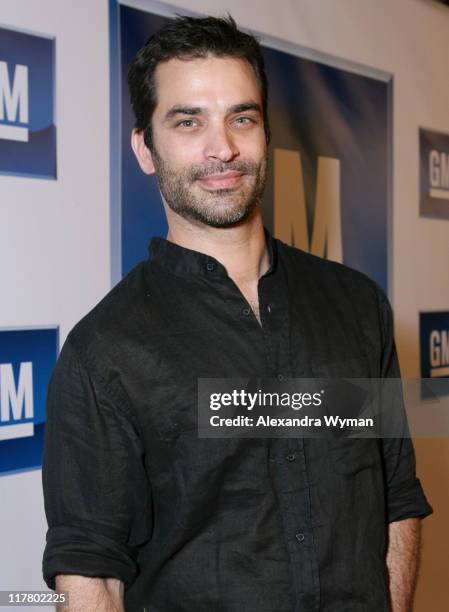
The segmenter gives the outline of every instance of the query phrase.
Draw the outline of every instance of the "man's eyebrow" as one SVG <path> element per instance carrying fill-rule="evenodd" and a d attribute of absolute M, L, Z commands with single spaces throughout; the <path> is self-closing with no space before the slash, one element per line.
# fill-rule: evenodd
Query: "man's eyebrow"
<path fill-rule="evenodd" d="M 201 114 L 204 110 L 203 108 L 199 107 L 177 105 L 168 110 L 164 118 L 164 122 L 168 121 L 179 114 L 192 116 Z M 263 113 L 259 104 L 252 101 L 247 101 L 232 106 L 228 108 L 228 114 L 234 114 L 249 111 L 255 111 L 261 114 Z"/>
<path fill-rule="evenodd" d="M 233 114 L 235 113 L 239 113 L 253 110 L 262 115 L 262 109 L 258 103 L 251 101 L 247 101 L 249 102 L 245 102 L 231 106 L 228 110 L 228 112 Z"/>
<path fill-rule="evenodd" d="M 167 121 L 171 119 L 175 116 L 179 114 L 188 115 L 197 115 L 201 113 L 203 109 L 199 107 L 180 106 L 176 105 L 178 106 L 174 106 L 165 114 L 164 121 Z"/>

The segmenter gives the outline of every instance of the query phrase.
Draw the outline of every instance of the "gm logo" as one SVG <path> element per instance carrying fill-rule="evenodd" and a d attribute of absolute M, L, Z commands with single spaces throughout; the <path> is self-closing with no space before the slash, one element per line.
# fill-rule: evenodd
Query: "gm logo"
<path fill-rule="evenodd" d="M 311 235 L 309 235 L 302 161 L 299 152 L 291 150 L 274 149 L 274 233 L 276 238 L 312 254 L 343 263 L 343 254 L 341 222 L 340 173 L 340 160 L 319 156 L 318 161 L 313 227 Z"/>
<path fill-rule="evenodd" d="M 56 178 L 56 131 L 54 117 L 54 39 L 3 28 L 0 28 L 0 173 L 25 175 L 43 178 Z"/>
<path fill-rule="evenodd" d="M 9 77 L 8 64 L 0 60 L 0 122 L 6 120 L 11 123 L 17 120 L 25 126 L 19 126 L 4 124 L 0 124 L 0 138 L 11 140 L 15 140 L 28 142 L 28 67 L 24 65 L 16 65 L 12 85 Z"/>
<path fill-rule="evenodd" d="M 0 428 L 0 440 L 31 436 L 34 435 L 34 425 L 33 420 L 34 414 L 33 389 L 32 362 L 21 362 L 19 368 L 18 379 L 16 384 L 13 367 L 12 363 L 0 364 L 0 421 L 2 426 Z"/>
<path fill-rule="evenodd" d="M 440 312 L 420 313 L 421 357 L 421 370 L 423 378 L 434 378 L 449 377 L 449 311 L 444 312 Z"/>
<path fill-rule="evenodd" d="M 54 328 L 11 330 L 0 330 L 0 475 L 41 466 L 45 418 L 45 405 L 47 388 L 52 370 L 56 362 L 58 351 L 58 328 Z"/>
<path fill-rule="evenodd" d="M 449 154 L 433 149 L 429 152 L 429 177 L 430 189 L 429 193 L 431 197 L 439 199 L 449 200 Z"/>
<path fill-rule="evenodd" d="M 420 129 L 421 189 L 420 210 L 421 216 L 449 219 L 449 135 L 428 130 Z"/>

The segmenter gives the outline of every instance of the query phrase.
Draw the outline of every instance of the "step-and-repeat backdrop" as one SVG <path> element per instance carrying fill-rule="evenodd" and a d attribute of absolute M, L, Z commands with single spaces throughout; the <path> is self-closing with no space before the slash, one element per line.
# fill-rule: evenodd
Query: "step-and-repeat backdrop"
<path fill-rule="evenodd" d="M 175 6 L 149 1 L 80 2 L 75 9 L 70 2 L 43 1 L 38 16 L 26 11 L 27 1 L 6 1 L 0 8 L 0 261 L 9 284 L 3 283 L 0 328 L 0 488 L 5 505 L 2 513 L 3 545 L 0 555 L 0 589 L 44 589 L 39 568 L 46 533 L 39 476 L 45 421 L 45 391 L 60 348 L 70 328 L 99 300 L 106 290 L 146 256 L 151 236 L 166 234 L 167 227 L 155 178 L 141 173 L 128 143 L 134 122 L 127 93 L 126 72 L 130 59 L 156 29 L 171 19 Z M 416 29 L 415 18 L 408 26 L 404 0 L 393 10 L 387 1 L 378 6 L 374 23 L 369 2 L 346 1 L 344 18 L 355 18 L 366 39 L 355 37 L 349 48 L 343 36 L 344 22 L 336 5 L 286 2 L 280 21 L 279 10 L 266 3 L 227 4 L 237 21 L 261 38 L 270 87 L 271 161 L 263 208 L 265 224 L 280 239 L 312 253 L 344 263 L 367 274 L 382 286 L 395 305 L 399 347 L 408 377 L 449 378 L 449 123 L 444 111 L 449 103 L 449 86 L 421 96 L 427 102 L 426 112 L 406 99 L 420 91 L 409 72 L 409 65 L 422 66 L 427 59 L 412 39 Z M 374 53 L 382 20 L 402 20 L 409 38 L 398 33 L 397 56 L 381 49 Z M 449 8 L 409 3 L 410 13 L 422 11 L 429 23 L 443 22 L 449 32 Z M 429 51 L 438 62 L 449 55 L 449 38 L 435 36 Z M 178 11 L 199 14 L 207 5 L 200 2 L 178 2 Z M 439 518 L 430 480 L 427 493 Z M 417 605 L 422 606 L 426 596 L 421 586 Z M 427 275 L 433 278 L 432 290 L 426 289 Z M 260 6 L 257 24 L 251 9 Z M 84 72 L 82 63 L 89 59 L 91 67 Z M 425 265 L 415 263 L 420 252 Z M 442 473 L 449 475 L 449 460 Z M 214 2 L 210 12 L 220 12 Z M 423 41 L 433 36 L 422 32 Z M 425 565 L 421 582 L 427 579 Z"/>

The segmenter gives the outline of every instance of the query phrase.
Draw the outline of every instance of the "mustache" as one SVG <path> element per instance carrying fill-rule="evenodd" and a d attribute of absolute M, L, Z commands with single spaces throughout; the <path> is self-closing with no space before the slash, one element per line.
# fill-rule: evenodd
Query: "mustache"
<path fill-rule="evenodd" d="M 259 169 L 259 164 L 251 161 L 239 160 L 238 161 L 228 162 L 215 162 L 204 165 L 194 165 L 190 167 L 188 174 L 189 179 L 192 181 L 200 179 L 212 175 L 232 171 L 239 172 L 243 174 L 256 175 Z"/>

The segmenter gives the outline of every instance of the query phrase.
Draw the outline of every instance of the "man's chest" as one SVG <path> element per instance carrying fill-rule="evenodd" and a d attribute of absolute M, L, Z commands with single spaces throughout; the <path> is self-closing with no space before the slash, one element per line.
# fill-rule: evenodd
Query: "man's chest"
<path fill-rule="evenodd" d="M 223 296 L 210 295 L 194 304 L 194 296 L 188 294 L 176 301 L 167 300 L 162 310 L 158 304 L 148 305 L 151 319 L 143 321 L 139 334 L 126 341 L 124 349 L 111 366 L 108 375 L 119 383 L 145 432 L 163 439 L 176 437 L 182 431 L 194 431 L 198 428 L 198 379 L 243 379 L 266 378 L 283 380 L 291 378 L 338 377 L 366 378 L 372 375 L 373 364 L 369 359 L 356 321 L 349 322 L 337 309 L 286 299 L 274 293 L 259 292 L 262 311 L 262 326 L 258 322 L 242 296 L 236 291 Z"/>

